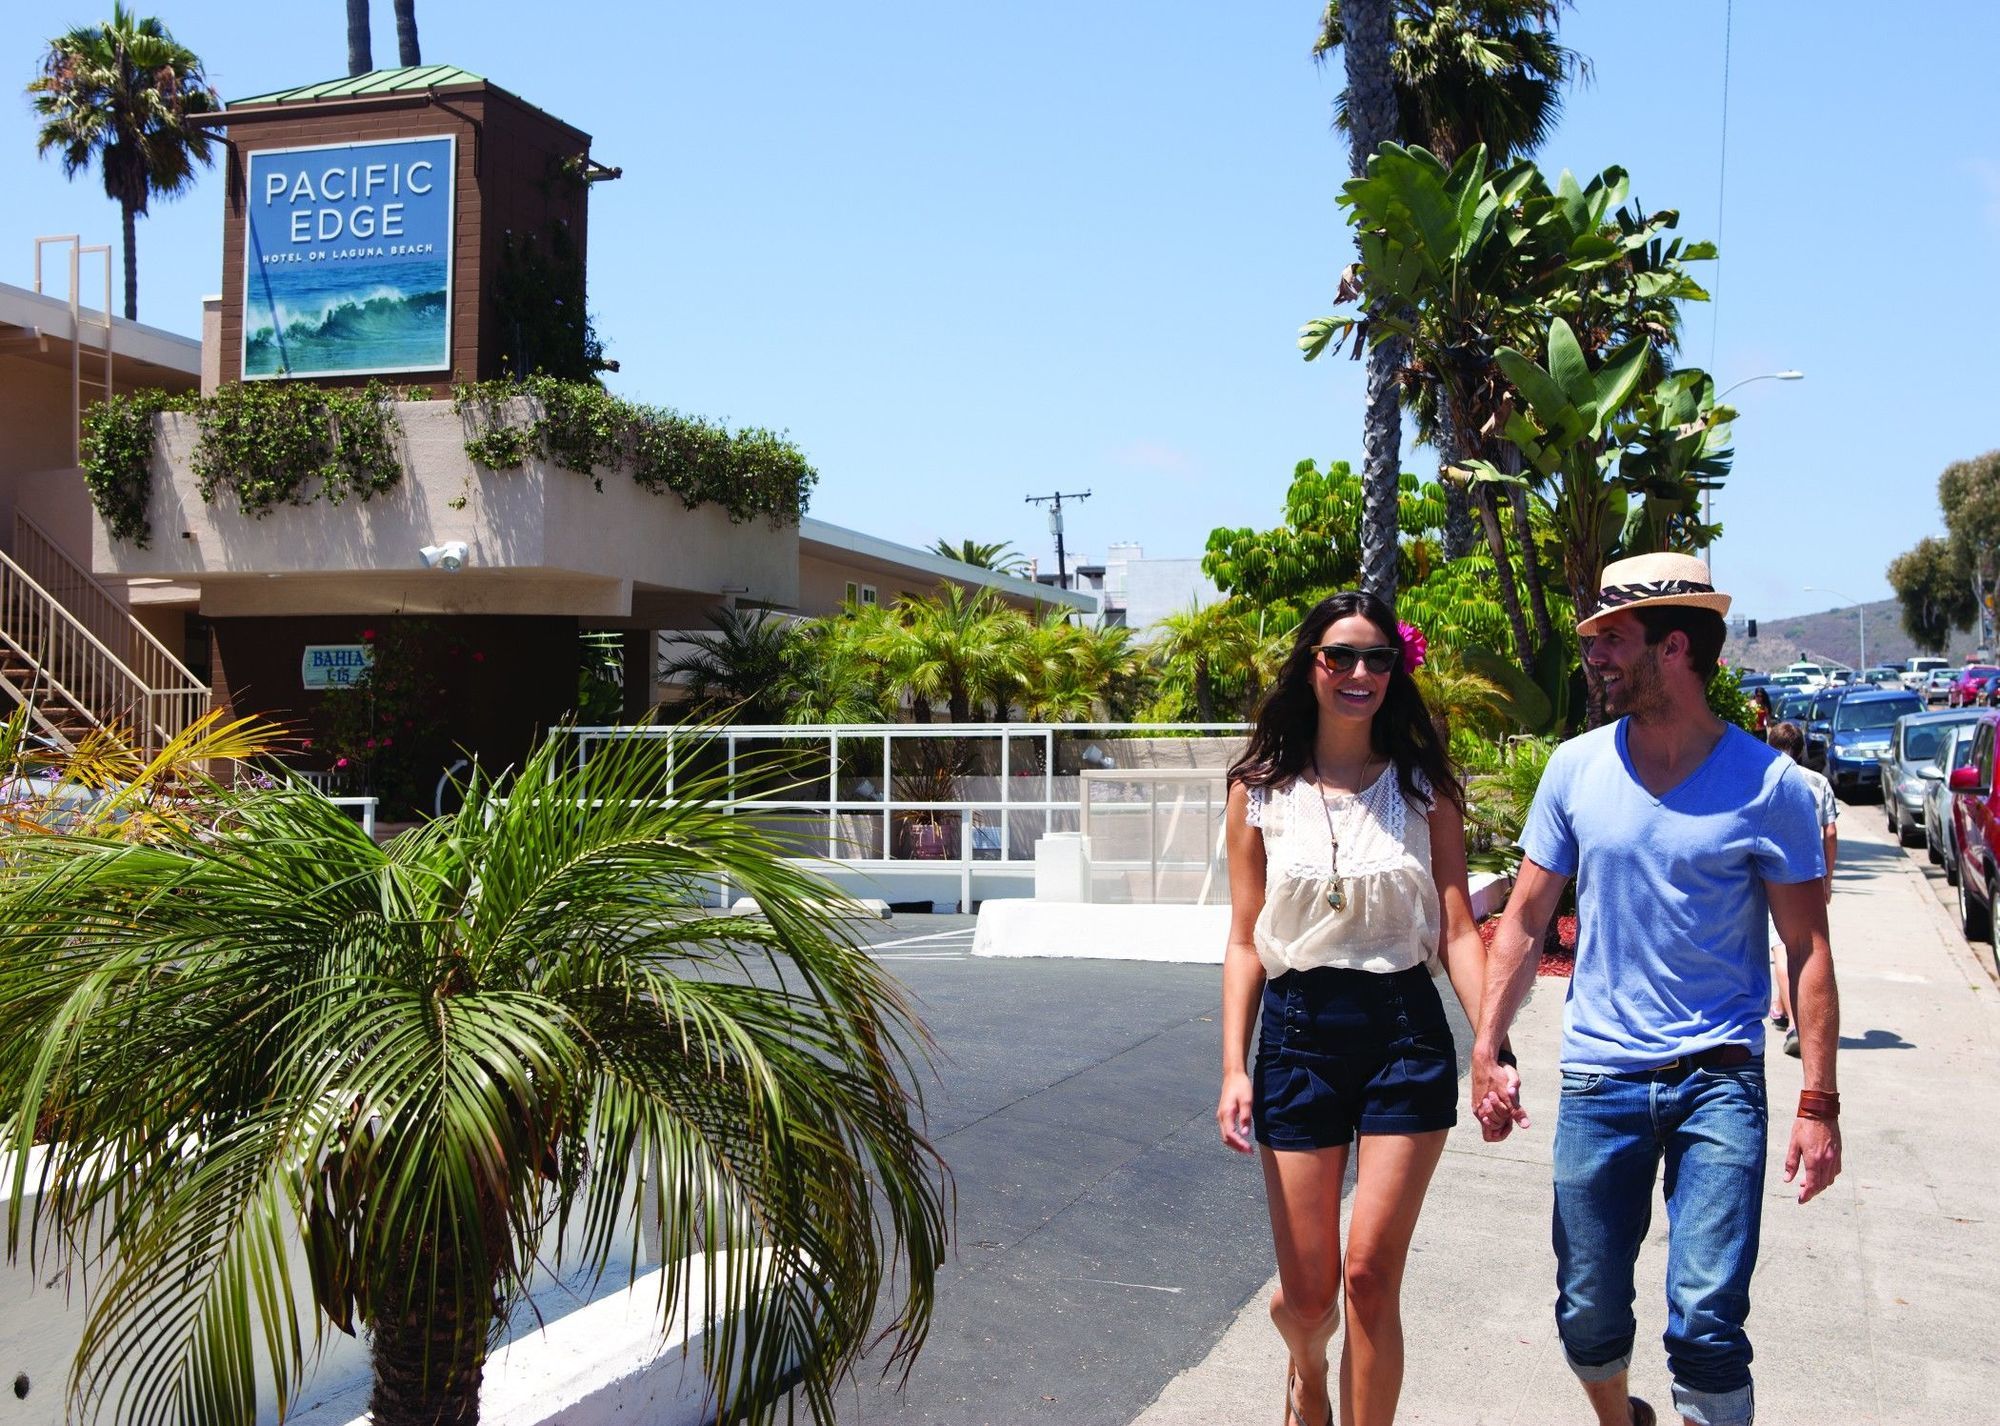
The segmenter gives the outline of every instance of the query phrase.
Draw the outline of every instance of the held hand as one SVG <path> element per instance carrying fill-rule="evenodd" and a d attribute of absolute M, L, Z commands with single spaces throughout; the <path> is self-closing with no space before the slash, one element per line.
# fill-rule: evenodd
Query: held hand
<path fill-rule="evenodd" d="M 1252 1129 L 1252 1092 L 1248 1075 L 1241 1070 L 1225 1073 L 1216 1115 L 1223 1144 L 1245 1155 L 1253 1152 Z"/>
<path fill-rule="evenodd" d="M 1480 1121 L 1483 1138 L 1488 1142 L 1498 1142 L 1507 1138 L 1514 1126 L 1529 1127 L 1530 1120 L 1520 1101 L 1520 1076 L 1517 1068 L 1500 1064 L 1475 1052 L 1471 1077 L 1471 1098 L 1474 1116 Z"/>
<path fill-rule="evenodd" d="M 1841 1138 L 1837 1120 L 1795 1118 L 1785 1162 L 1785 1179 L 1789 1184 L 1796 1176 L 1799 1186 L 1798 1202 L 1802 1204 L 1816 1196 L 1834 1181 L 1841 1169 Z"/>

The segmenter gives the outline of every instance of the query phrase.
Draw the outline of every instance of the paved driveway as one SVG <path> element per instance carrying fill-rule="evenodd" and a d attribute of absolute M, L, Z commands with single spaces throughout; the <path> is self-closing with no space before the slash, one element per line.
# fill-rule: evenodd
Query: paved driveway
<path fill-rule="evenodd" d="M 875 954 L 909 986 L 938 1042 L 937 1079 L 926 1088 L 932 1133 L 957 1177 L 956 1255 L 941 1277 L 934 1331 L 900 1394 L 875 1383 L 873 1371 L 841 1402 L 841 1422 L 922 1422 L 929 1426 L 1058 1422 L 1068 1426 L 1125 1426 L 1177 1372 L 1203 1357 L 1236 1313 L 1271 1274 L 1271 1253 L 1256 1164 L 1220 1148 L 1212 1119 L 1220 1056 L 1219 968 L 1114 962 L 972 959 L 970 916 L 900 916 L 874 931 Z"/>

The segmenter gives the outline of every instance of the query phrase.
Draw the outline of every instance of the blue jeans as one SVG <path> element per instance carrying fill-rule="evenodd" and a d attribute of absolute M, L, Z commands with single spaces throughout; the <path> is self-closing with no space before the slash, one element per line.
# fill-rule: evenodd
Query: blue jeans
<path fill-rule="evenodd" d="M 1768 1116 L 1763 1066 L 1756 1061 L 1727 1069 L 1601 1074 L 1564 1071 L 1554 1147 L 1555 1183 L 1553 1235 L 1558 1264 L 1557 1327 L 1572 1369 L 1584 1381 L 1608 1380 L 1629 1367 L 1634 1341 L 1634 1264 L 1648 1228 L 1655 1181 L 1664 1157 L 1669 1236 L 1667 1273 L 1668 1325 L 1664 1336 L 1677 1410 L 1697 1426 L 1745 1426 L 1754 1416 L 1748 1334 L 1749 1286 L 1758 1251 Z"/>

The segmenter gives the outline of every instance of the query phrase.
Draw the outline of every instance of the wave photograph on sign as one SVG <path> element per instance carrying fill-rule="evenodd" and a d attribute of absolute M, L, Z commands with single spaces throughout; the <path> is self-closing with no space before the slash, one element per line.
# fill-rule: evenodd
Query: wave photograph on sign
<path fill-rule="evenodd" d="M 254 152 L 248 156 L 242 375 L 247 379 L 440 371 L 450 366 L 450 281 L 454 140 L 437 138 Z"/>

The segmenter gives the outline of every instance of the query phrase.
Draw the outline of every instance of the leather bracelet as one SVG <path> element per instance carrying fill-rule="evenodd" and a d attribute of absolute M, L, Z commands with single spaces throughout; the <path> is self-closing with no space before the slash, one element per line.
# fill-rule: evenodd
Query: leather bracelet
<path fill-rule="evenodd" d="M 1837 1121 L 1839 1114 L 1839 1094 L 1832 1092 L 1801 1090 L 1796 1117 L 1826 1122 Z"/>

